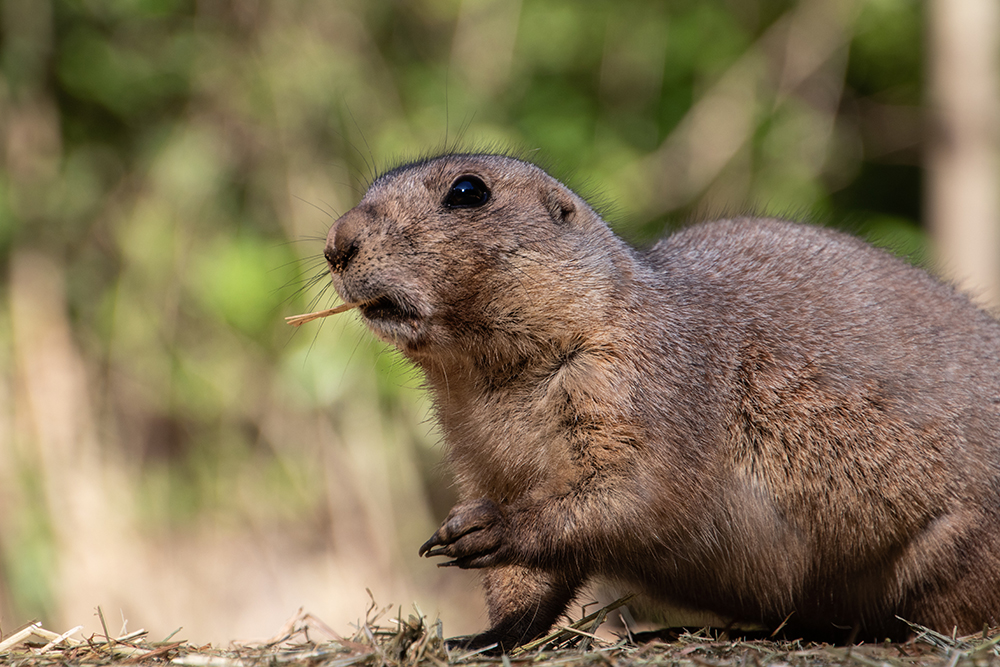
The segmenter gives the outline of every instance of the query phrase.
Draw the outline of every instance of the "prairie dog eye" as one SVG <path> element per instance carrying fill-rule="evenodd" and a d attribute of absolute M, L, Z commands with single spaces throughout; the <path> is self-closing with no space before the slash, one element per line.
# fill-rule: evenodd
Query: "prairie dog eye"
<path fill-rule="evenodd" d="M 449 190 L 444 200 L 444 205 L 450 208 L 472 208 L 481 206 L 489 201 L 491 194 L 489 189 L 479 177 L 472 175 L 464 175 L 456 179 Z"/>

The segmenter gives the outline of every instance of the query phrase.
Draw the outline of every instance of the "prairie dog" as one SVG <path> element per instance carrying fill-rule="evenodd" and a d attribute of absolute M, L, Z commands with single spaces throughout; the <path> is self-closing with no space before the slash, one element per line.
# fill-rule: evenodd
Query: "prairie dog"
<path fill-rule="evenodd" d="M 600 575 L 648 595 L 734 619 L 776 626 L 786 618 L 805 631 L 852 625 L 871 637 L 902 637 L 907 631 L 896 615 L 944 632 L 974 632 L 1000 620 L 1000 324 L 955 290 L 903 261 L 840 232 L 775 219 L 737 218 L 691 226 L 640 252 L 620 240 L 582 198 L 534 165 L 504 155 L 448 154 L 392 169 L 375 180 L 360 203 L 332 225 L 325 250 L 335 288 L 345 301 L 359 302 L 362 319 L 378 337 L 393 344 L 424 373 L 446 441 L 461 500 L 419 553 L 447 557 L 452 566 L 481 569 L 491 626 L 469 645 L 512 648 L 547 630 L 587 580 Z"/>

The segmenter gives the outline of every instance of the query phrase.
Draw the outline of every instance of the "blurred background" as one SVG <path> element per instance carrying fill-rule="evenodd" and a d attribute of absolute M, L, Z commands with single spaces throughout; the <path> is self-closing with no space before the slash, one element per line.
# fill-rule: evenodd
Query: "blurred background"
<path fill-rule="evenodd" d="M 405 159 L 452 147 L 509 147 L 533 156 L 595 203 L 623 237 L 647 244 L 672 223 L 752 210 L 843 226 L 960 279 L 984 303 L 999 303 L 997 25 L 995 0 L 405 0 L 0 0 L 0 628 L 5 634 L 34 618 L 59 631 L 81 624 L 96 632 L 98 604 L 111 626 L 148 627 L 156 640 L 184 625 L 183 638 L 214 643 L 270 637 L 301 605 L 343 632 L 375 600 L 442 616 L 447 634 L 473 632 L 486 624 L 474 575 L 438 568 L 415 553 L 450 507 L 453 493 L 427 403 L 413 370 L 361 328 L 353 314 L 290 329 L 282 317 L 333 305 L 321 255 L 328 225 L 357 201 L 374 174 Z"/>

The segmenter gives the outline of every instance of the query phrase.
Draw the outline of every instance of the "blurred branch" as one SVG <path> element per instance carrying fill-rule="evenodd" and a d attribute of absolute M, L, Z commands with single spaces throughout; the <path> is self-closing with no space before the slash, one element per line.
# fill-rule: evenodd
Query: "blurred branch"
<path fill-rule="evenodd" d="M 648 214 L 656 216 L 687 205 L 710 185 L 750 139 L 757 128 L 761 106 L 779 107 L 808 79 L 816 75 L 839 53 L 843 54 L 850 37 L 850 24 L 855 8 L 854 0 L 821 0 L 813 2 L 802 2 L 779 19 L 692 105 L 689 111 L 656 152 L 649 155 L 637 169 L 650 180 L 648 191 L 653 192 Z M 838 70 L 842 79 L 837 83 L 835 99 L 817 100 L 820 109 L 828 118 L 827 128 L 832 129 L 843 81 L 841 64 Z M 776 63 L 778 71 L 776 84 L 769 81 L 769 76 Z"/>
<path fill-rule="evenodd" d="M 56 584 L 78 583 L 59 590 L 62 596 L 77 594 L 86 599 L 97 592 L 90 588 L 100 579 L 94 575 L 107 569 L 112 555 L 124 551 L 127 540 L 123 526 L 129 504 L 121 499 L 127 488 L 117 466 L 102 456 L 85 361 L 73 339 L 65 300 L 65 274 L 58 263 L 38 252 L 21 250 L 12 259 L 10 283 L 11 316 L 18 383 L 15 398 L 19 423 L 26 429 L 21 438 L 37 450 L 37 460 L 52 528 L 61 551 Z"/>
<path fill-rule="evenodd" d="M 936 242 L 942 272 L 986 306 L 1000 307 L 1000 121 L 1000 94 L 1000 7 L 995 0 L 933 0 L 928 4 L 929 72 L 929 133 L 926 159 L 928 181 L 926 193 L 929 224 Z"/>

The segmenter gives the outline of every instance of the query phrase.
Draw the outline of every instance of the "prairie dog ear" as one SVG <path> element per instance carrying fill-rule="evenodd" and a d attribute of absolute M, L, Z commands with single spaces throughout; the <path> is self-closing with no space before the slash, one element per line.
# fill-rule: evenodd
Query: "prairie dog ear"
<path fill-rule="evenodd" d="M 572 196 L 565 188 L 553 187 L 548 190 L 545 196 L 545 204 L 551 217 L 555 222 L 560 223 L 569 224 L 575 219 L 577 212 L 577 205 Z"/>

